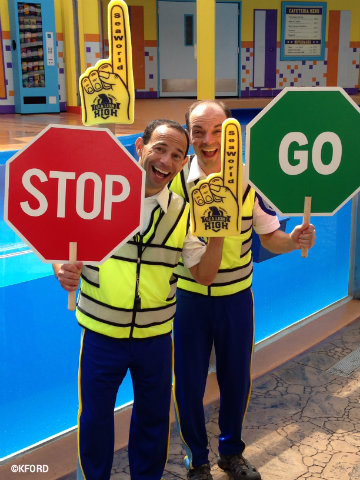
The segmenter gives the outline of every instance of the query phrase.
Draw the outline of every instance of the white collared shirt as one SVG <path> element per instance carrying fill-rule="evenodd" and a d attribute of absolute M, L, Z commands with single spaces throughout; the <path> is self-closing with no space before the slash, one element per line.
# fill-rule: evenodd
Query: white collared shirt
<path fill-rule="evenodd" d="M 153 196 L 145 197 L 144 201 L 143 218 L 142 227 L 140 231 L 141 235 L 148 228 L 151 216 L 152 211 L 159 205 L 165 213 L 167 212 L 169 197 L 169 191 L 167 187 L 164 187 L 160 192 Z"/>
<path fill-rule="evenodd" d="M 182 259 L 185 266 L 189 268 L 199 263 L 202 256 L 206 250 L 206 245 L 197 237 L 188 232 L 185 238 L 182 253 Z M 140 231 L 141 235 L 148 228 L 151 217 L 151 214 L 155 208 L 159 205 L 166 214 L 167 211 L 170 193 L 167 187 L 166 187 L 157 194 L 149 197 L 145 197 L 142 227 Z"/>
<path fill-rule="evenodd" d="M 253 228 L 257 234 L 264 234 L 271 233 L 279 228 L 280 224 L 278 219 L 276 215 L 273 215 L 267 212 L 260 204 L 257 196 L 256 195 L 253 211 Z M 196 154 L 192 159 L 187 180 L 187 183 L 193 182 L 197 180 L 201 180 L 207 178 L 207 176 L 200 166 Z M 243 186 L 244 191 L 247 185 L 247 180 Z M 271 210 L 270 206 L 266 205 L 266 209 Z"/>

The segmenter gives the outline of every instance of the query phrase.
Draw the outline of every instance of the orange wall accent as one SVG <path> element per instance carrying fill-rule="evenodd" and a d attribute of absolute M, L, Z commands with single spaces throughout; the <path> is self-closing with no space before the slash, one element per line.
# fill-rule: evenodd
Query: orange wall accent
<path fill-rule="evenodd" d="M 146 47 L 157 47 L 158 43 L 157 44 L 157 40 L 145 40 L 144 43 Z"/>
<path fill-rule="evenodd" d="M 340 22 L 340 16 L 341 12 L 333 10 L 329 12 L 329 32 L 330 32 L 328 40 L 328 48 L 327 71 L 327 75 L 326 86 L 337 86 L 338 66 L 339 44 Z"/>
<path fill-rule="evenodd" d="M 84 40 L 88 42 L 100 42 L 100 35 L 98 34 L 84 34 Z"/>
<path fill-rule="evenodd" d="M 145 89 L 145 52 L 144 29 L 144 6 L 132 6 L 129 8 L 130 12 L 130 17 L 131 37 L 133 61 L 134 84 L 136 89 Z"/>

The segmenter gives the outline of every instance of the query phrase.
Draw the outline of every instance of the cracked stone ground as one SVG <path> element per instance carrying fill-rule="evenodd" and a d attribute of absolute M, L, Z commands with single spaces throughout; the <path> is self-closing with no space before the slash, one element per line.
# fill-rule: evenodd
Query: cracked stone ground
<path fill-rule="evenodd" d="M 311 479 L 334 480 L 360 480 L 360 367 L 347 376 L 333 373 L 328 370 L 359 347 L 360 333 L 360 320 L 357 321 L 296 358 L 254 382 L 251 399 L 246 418 L 244 437 L 248 445 L 246 454 L 259 469 L 264 479 L 299 480 Z"/>
<path fill-rule="evenodd" d="M 331 373 L 330 368 L 359 348 L 360 342 L 360 319 L 299 356 L 253 382 L 252 393 L 245 421 L 243 436 L 247 446 L 245 455 L 259 470 L 264 480 L 360 480 L 360 367 L 348 376 Z M 175 480 L 187 478 L 183 462 L 184 454 L 179 437 L 174 426 L 171 433 L 169 458 L 163 480 Z M 218 410 L 218 401 L 206 407 L 207 426 L 209 437 L 210 458 L 214 480 L 226 480 L 227 476 L 216 466 L 218 428 L 217 424 Z M 129 480 L 127 449 L 116 451 L 111 480 Z"/>

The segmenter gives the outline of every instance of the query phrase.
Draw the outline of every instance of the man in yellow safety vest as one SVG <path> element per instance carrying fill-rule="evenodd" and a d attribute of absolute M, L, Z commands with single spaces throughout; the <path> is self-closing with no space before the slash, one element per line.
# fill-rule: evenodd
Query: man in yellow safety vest
<path fill-rule="evenodd" d="M 315 239 L 315 231 L 312 225 L 297 226 L 289 235 L 279 229 L 279 222 L 274 212 L 249 185 L 243 184 L 241 235 L 225 237 L 221 263 L 214 281 L 208 286 L 200 285 L 185 264 L 179 266 L 176 271 L 178 275 L 177 308 L 174 324 L 175 361 L 174 365 L 175 379 L 174 386 L 177 419 L 186 454 L 187 475 L 190 480 L 212 480 L 208 456 L 208 445 L 203 406 L 203 399 L 211 351 L 214 343 L 216 358 L 216 369 L 220 392 L 219 425 L 220 429 L 218 465 L 234 480 L 260 480 L 260 473 L 243 456 L 245 445 L 242 439 L 242 424 L 250 394 L 251 376 L 250 372 L 254 331 L 252 283 L 252 254 L 251 245 L 253 228 L 259 235 L 263 246 L 274 253 L 283 253 L 302 248 L 311 248 Z M 188 199 L 190 190 L 200 179 L 221 171 L 221 142 L 222 122 L 232 116 L 231 111 L 221 102 L 213 100 L 205 100 L 192 103 L 186 114 L 186 125 L 195 154 L 171 183 L 170 189 Z"/>
<path fill-rule="evenodd" d="M 189 142 L 187 133 L 178 123 L 167 120 L 155 120 L 148 125 L 142 137 L 135 141 L 139 162 L 146 172 L 145 188 L 144 221 L 143 229 L 100 266 L 88 266 L 78 262 L 74 264 L 54 264 L 54 271 L 63 288 L 69 291 L 76 291 L 81 275 L 81 283 L 76 312 L 76 317 L 83 330 L 79 369 L 78 479 L 95 480 L 106 480 L 110 478 L 114 447 L 114 409 L 117 391 L 129 369 L 133 383 L 134 399 L 128 448 L 131 480 L 160 480 L 167 460 L 169 433 L 169 416 L 172 378 L 172 322 L 176 307 L 176 278 L 173 272 L 181 257 L 197 281 L 206 285 L 213 281 L 220 263 L 223 238 L 213 239 L 206 245 L 189 233 L 189 206 L 182 197 L 168 190 L 168 184 L 186 164 Z"/>

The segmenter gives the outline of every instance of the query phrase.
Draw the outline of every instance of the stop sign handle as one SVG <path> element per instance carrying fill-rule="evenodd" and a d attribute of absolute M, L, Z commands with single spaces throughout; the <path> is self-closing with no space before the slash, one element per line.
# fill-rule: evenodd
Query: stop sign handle
<path fill-rule="evenodd" d="M 69 263 L 74 264 L 76 263 L 77 259 L 77 242 L 69 242 Z M 68 310 L 73 311 L 75 310 L 76 304 L 76 291 L 77 290 L 68 292 Z"/>
<path fill-rule="evenodd" d="M 304 212 L 303 219 L 303 223 L 310 223 L 311 203 L 312 197 L 305 197 L 304 206 Z M 308 256 L 308 249 L 306 248 L 302 248 L 301 251 L 301 255 L 304 259 L 305 258 Z"/>

